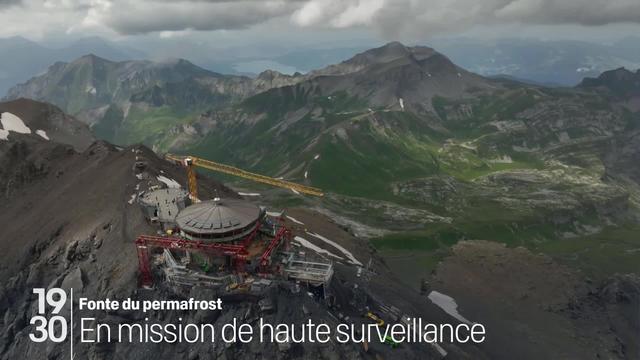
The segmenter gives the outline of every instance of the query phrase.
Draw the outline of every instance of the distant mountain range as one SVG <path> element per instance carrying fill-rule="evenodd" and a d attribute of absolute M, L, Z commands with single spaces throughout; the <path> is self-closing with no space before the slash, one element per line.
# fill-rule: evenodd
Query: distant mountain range
<path fill-rule="evenodd" d="M 91 54 L 114 61 L 141 59 L 161 59 L 171 57 L 185 58 L 203 68 L 227 74 L 255 76 L 264 70 L 293 69 L 303 73 L 328 66 L 349 58 L 352 54 L 366 50 L 365 46 L 325 45 L 321 48 L 308 47 L 292 50 L 277 46 L 249 48 L 235 47 L 217 48 L 197 43 L 168 39 L 139 42 L 112 42 L 99 37 L 82 38 L 72 43 L 55 47 L 49 44 L 39 43 L 19 37 L 0 39 L 0 51 L 3 55 L 0 61 L 0 96 L 11 87 L 45 71 L 48 66 L 56 62 L 70 62 L 83 55 Z M 597 75 L 606 70 L 621 67 L 640 69 L 640 38 L 629 37 L 610 44 L 573 41 L 544 41 L 529 39 L 512 39 L 486 40 L 458 38 L 428 40 L 428 44 L 447 56 L 454 62 L 468 70 L 484 76 L 497 76 L 508 77 L 538 84 L 572 86 L 578 84 L 584 77 Z"/>
<path fill-rule="evenodd" d="M 7 99 L 27 98 L 50 102 L 92 126 L 95 133 L 102 138 L 118 144 L 142 141 L 153 144 L 157 136 L 170 127 L 176 125 L 178 119 L 190 119 L 210 109 L 228 106 L 248 96 L 272 87 L 290 83 L 294 78 L 269 71 L 254 79 L 242 76 L 224 75 L 205 70 L 183 59 L 160 62 L 137 60 L 115 62 L 93 55 L 86 55 L 68 63 L 58 62 L 50 66 L 47 71 L 23 84 L 17 85 L 8 91 Z"/>
<path fill-rule="evenodd" d="M 45 72 L 50 65 L 59 61 L 70 61 L 86 54 L 91 53 L 114 60 L 121 60 L 145 57 L 141 52 L 125 47 L 115 45 L 103 39 L 96 37 L 82 39 L 67 46 L 59 48 L 50 48 L 21 37 L 0 38 L 0 81 L 0 94 L 4 94 L 11 87 L 27 80 L 37 74 Z"/>
<path fill-rule="evenodd" d="M 252 169 L 311 183 L 343 194 L 396 200 L 400 194 L 390 195 L 391 190 L 402 192 L 407 180 L 443 173 L 466 181 L 498 170 L 537 169 L 545 165 L 552 153 L 566 161 L 579 144 L 591 144 L 599 150 L 588 149 L 588 161 L 581 155 L 570 164 L 591 167 L 593 172 L 602 174 L 602 141 L 637 125 L 637 74 L 623 69 L 605 73 L 597 79 L 587 79 L 577 88 L 552 89 L 501 78 L 486 78 L 465 70 L 440 53 L 428 47 L 407 47 L 400 43 L 393 42 L 361 53 L 345 61 L 303 74 L 287 75 L 268 70 L 255 78 L 214 73 L 184 60 L 163 62 L 137 61 L 114 62 L 92 55 L 84 56 L 70 63 L 55 63 L 47 72 L 11 89 L 6 99 L 28 98 L 52 103 L 90 125 L 97 136 L 121 145 L 143 142 L 157 150 L 190 151 Z M 342 173 L 337 179 L 330 175 L 337 169 Z"/>
<path fill-rule="evenodd" d="M 597 76 L 603 72 L 614 68 L 623 67 L 634 69 L 640 68 L 640 37 L 629 37 L 607 44 L 579 41 L 547 41 L 531 39 L 504 39 L 492 40 L 458 39 L 434 40 L 432 44 L 462 67 L 485 76 L 504 75 L 540 84 L 567 86 L 577 85 L 585 76 Z"/>
<path fill-rule="evenodd" d="M 423 42 L 449 57 L 456 64 L 468 70 L 487 77 L 496 76 L 510 77 L 526 82 L 557 86 L 575 86 L 586 76 L 598 76 L 601 72 L 620 67 L 635 69 L 640 68 L 640 37 L 629 37 L 605 44 L 595 42 L 562 40 L 550 41 L 523 38 L 487 40 L 482 39 L 460 38 L 431 39 Z M 354 53 L 364 51 L 364 47 L 353 46 L 349 48 L 344 47 L 321 49 L 299 49 L 268 59 L 304 72 L 323 67 L 340 61 L 347 58 Z"/>

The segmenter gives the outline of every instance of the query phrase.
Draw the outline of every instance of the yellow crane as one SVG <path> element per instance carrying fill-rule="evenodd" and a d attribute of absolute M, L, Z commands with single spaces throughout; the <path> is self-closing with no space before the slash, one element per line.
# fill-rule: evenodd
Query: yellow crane
<path fill-rule="evenodd" d="M 166 153 L 165 158 L 185 166 L 187 170 L 189 193 L 193 199 L 198 199 L 198 193 L 195 166 L 214 171 L 247 179 L 257 182 L 283 188 L 290 189 L 295 192 L 310 195 L 322 197 L 324 195 L 321 189 L 307 186 L 250 172 L 231 166 L 192 156 L 180 156 Z"/>

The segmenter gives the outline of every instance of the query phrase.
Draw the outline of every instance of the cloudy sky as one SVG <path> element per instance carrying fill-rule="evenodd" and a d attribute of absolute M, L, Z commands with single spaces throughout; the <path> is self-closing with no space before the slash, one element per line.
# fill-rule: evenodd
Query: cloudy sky
<path fill-rule="evenodd" d="M 152 36 L 161 39 L 165 38 L 209 36 L 256 40 L 263 36 L 277 36 L 285 41 L 314 36 L 319 39 L 336 37 L 337 32 L 344 39 L 361 37 L 373 39 L 415 41 L 435 36 L 465 34 L 495 34 L 519 32 L 544 36 L 551 34 L 576 34 L 587 37 L 625 32 L 632 36 L 640 27 L 640 0 L 232 0 L 0 0 L 0 37 L 19 35 L 36 40 L 57 37 L 78 37 L 97 34 L 115 40 L 131 37 Z"/>

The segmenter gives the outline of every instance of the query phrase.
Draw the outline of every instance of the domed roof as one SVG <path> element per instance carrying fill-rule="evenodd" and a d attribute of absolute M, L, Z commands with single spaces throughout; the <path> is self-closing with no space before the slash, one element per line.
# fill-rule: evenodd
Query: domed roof
<path fill-rule="evenodd" d="M 243 229 L 257 221 L 260 215 L 260 207 L 245 201 L 236 199 L 213 199 L 215 200 L 204 201 L 185 208 L 177 215 L 176 222 L 180 229 L 188 233 L 195 234 L 223 234 L 239 229 Z"/>

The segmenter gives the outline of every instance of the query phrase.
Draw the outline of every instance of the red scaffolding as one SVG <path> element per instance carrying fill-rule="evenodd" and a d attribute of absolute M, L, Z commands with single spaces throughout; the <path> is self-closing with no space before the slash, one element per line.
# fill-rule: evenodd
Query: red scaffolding
<path fill-rule="evenodd" d="M 271 262 L 271 258 L 274 251 L 279 246 L 282 241 L 289 241 L 291 234 L 290 230 L 283 226 L 281 226 L 265 251 L 261 256 L 260 265 L 260 273 L 269 273 L 268 269 Z"/>
<path fill-rule="evenodd" d="M 239 272 L 243 272 L 248 253 L 247 248 L 255 239 L 258 233 L 260 226 L 260 222 L 258 222 L 252 232 L 236 244 L 219 243 L 185 239 L 180 237 L 171 237 L 144 235 L 141 235 L 135 240 L 139 264 L 140 278 L 140 284 L 144 287 L 150 287 L 154 284 L 149 261 L 149 248 L 164 248 L 172 250 L 196 251 L 215 256 L 229 256 L 233 263 L 234 268 Z M 260 258 L 260 271 L 267 274 L 271 259 L 274 252 L 283 241 L 287 241 L 291 235 L 290 230 L 283 226 L 281 226 Z"/>
<path fill-rule="evenodd" d="M 200 241 L 201 240 L 190 240 L 179 237 L 167 237 L 159 236 L 141 235 L 135 240 L 138 256 L 141 286 L 146 287 L 152 286 L 153 282 L 149 261 L 149 248 L 161 248 L 190 251 L 195 251 L 216 256 L 229 256 L 233 262 L 233 264 L 238 271 L 243 271 L 247 255 L 246 244 L 249 244 L 257 235 L 260 224 L 259 221 L 253 231 L 246 238 L 241 241 L 241 245 Z"/>

